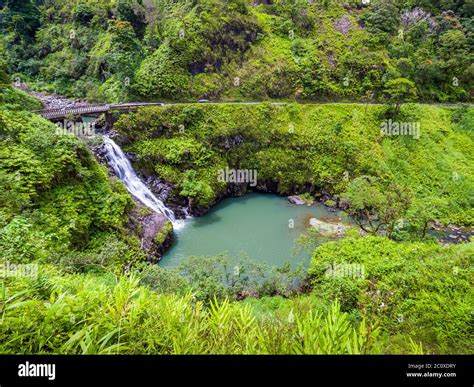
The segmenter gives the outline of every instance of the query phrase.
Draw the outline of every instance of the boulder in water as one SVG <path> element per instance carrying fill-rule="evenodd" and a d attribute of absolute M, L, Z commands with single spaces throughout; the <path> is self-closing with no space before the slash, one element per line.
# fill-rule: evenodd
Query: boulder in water
<path fill-rule="evenodd" d="M 316 218 L 311 218 L 309 222 L 312 227 L 319 231 L 322 235 L 327 236 L 343 236 L 348 227 L 340 223 L 334 224 L 322 221 Z"/>
<path fill-rule="evenodd" d="M 302 205 L 306 204 L 306 201 L 300 197 L 296 195 L 292 196 L 290 196 L 288 197 L 288 201 L 293 204 L 300 205 Z"/>

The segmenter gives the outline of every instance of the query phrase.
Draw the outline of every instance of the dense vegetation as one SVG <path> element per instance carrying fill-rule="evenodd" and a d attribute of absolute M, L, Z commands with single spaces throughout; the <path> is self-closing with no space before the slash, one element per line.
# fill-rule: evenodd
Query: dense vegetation
<path fill-rule="evenodd" d="M 473 351 L 467 347 L 473 340 L 471 307 L 472 303 L 472 260 L 474 256 L 474 247 L 472 243 L 464 245 L 450 246 L 440 246 L 435 243 L 396 243 L 385 238 L 375 237 L 346 239 L 337 243 L 329 243 L 315 250 L 310 270 L 314 283 L 313 292 L 325 299 L 340 299 L 342 310 L 349 311 L 366 318 L 370 325 L 381 326 L 386 337 L 385 351 L 397 353 L 409 350 L 407 336 L 422 344 L 426 353 L 467 353 Z M 330 276 L 326 275 L 329 266 L 336 267 L 342 264 L 363 264 L 365 278 L 353 278 L 340 275 Z"/>
<path fill-rule="evenodd" d="M 410 100 L 463 102 L 472 100 L 472 2 L 396 0 L 361 2 L 275 0 L 271 1 L 216 0 L 16 1 L 1 1 L 0 89 L 0 353 L 137 353 L 315 353 L 346 354 L 379 353 L 472 353 L 474 241 L 442 246 L 430 232 L 431 223 L 474 227 L 474 109 L 467 107 L 442 107 L 403 102 Z M 141 217 L 151 212 L 135 203 L 121 182 L 90 151 L 101 145 L 99 139 L 85 140 L 56 130 L 56 126 L 31 111 L 42 107 L 38 100 L 10 85 L 27 80 L 34 88 L 92 100 L 161 99 L 186 101 L 204 97 L 225 100 L 280 99 L 387 101 L 390 105 L 330 104 L 183 104 L 143 109 L 119 116 L 114 125 L 120 143 L 141 175 L 157 177 L 171 186 L 170 202 L 188 205 L 195 214 L 202 214 L 223 197 L 246 193 L 249 184 L 231 185 L 216 178 L 223 167 L 258 170 L 257 190 L 285 195 L 302 193 L 307 201 L 324 198 L 327 206 L 343 208 L 356 220 L 362 232 L 349 232 L 345 238 L 314 247 L 310 267 L 292 270 L 289 265 L 270 269 L 254 262 L 241 262 L 236 274 L 227 256 L 192 257 L 173 270 L 147 263 L 149 253 L 143 247 Z M 419 135 L 388 136 L 380 131 L 389 120 L 419 124 Z M 163 244 L 171 223 L 166 223 L 154 241 Z M 313 244 L 311 231 L 304 240 L 308 247 Z"/>
<path fill-rule="evenodd" d="M 75 137 L 56 134 L 53 125 L 35 115 L 22 110 L 13 110 L 10 103 L 7 109 L 0 109 L 2 127 L 1 168 L 2 193 L 0 242 L 3 264 L 38 263 L 38 276 L 3 279 L 0 294 L 2 353 L 413 353 L 462 353 L 470 351 L 466 343 L 471 341 L 472 263 L 474 252 L 472 244 L 444 247 L 433 241 L 396 243 L 384 237 L 356 237 L 323 245 L 315 250 L 308 279 L 296 273 L 309 293 L 295 294 L 290 285 L 295 274 L 284 269 L 262 276 L 262 269 L 249 263 L 238 278 L 220 269 L 227 267 L 225 258 L 192 258 L 183 267 L 173 270 L 139 264 L 144 258 L 138 239 L 125 225 L 132 202 L 120 182 L 108 178 L 105 168 L 98 165 L 82 142 Z M 343 190 L 330 175 L 335 171 L 339 174 L 351 164 L 351 175 L 380 171 L 393 179 L 395 171 L 415 187 L 414 179 L 429 171 L 425 163 L 411 163 L 405 174 L 399 167 L 390 169 L 390 164 L 417 145 L 412 141 L 386 139 L 377 143 L 378 133 L 370 119 L 382 113 L 381 108 L 369 108 L 363 116 L 365 107 L 309 106 L 207 107 L 176 106 L 163 110 L 145 109 L 138 114 L 123 116 L 117 125 L 139 154 L 137 166 L 147 157 L 170 171 L 166 178 L 182 170 L 196 168 L 196 177 L 202 179 L 199 166 L 211 176 L 215 167 L 235 161 L 244 166 L 253 166 L 251 157 L 276 157 L 260 164 L 265 178 L 274 177 L 282 192 L 293 185 L 308 182 L 319 188 Z M 429 193 L 445 179 L 450 179 L 453 152 L 440 152 L 437 148 L 464 144 L 456 153 L 456 169 L 466 179 L 472 179 L 467 167 L 472 154 L 472 134 L 466 126 L 472 112 L 412 105 L 401 110 L 406 114 L 418 114 L 432 134 L 425 141 L 425 146 L 435 147 L 425 153 L 417 146 L 418 157 L 430 157 L 437 151 L 437 178 L 426 179 L 420 190 Z M 453 207 L 440 208 L 440 213 L 470 222 L 472 205 L 462 200 L 472 182 L 459 189 L 444 190 L 445 200 Z M 333 163 L 320 158 L 290 169 L 297 159 L 292 149 L 304 150 L 304 141 L 314 141 Z M 325 276 L 329 264 L 365 264 L 365 278 Z M 240 137 L 243 149 L 235 148 L 225 157 L 217 151 L 219 140 Z M 354 161 L 330 145 L 335 127 L 339 129 L 340 149 L 354 149 Z M 4 93 L 21 106 L 31 99 L 20 92 L 10 90 Z M 443 123 L 444 137 L 436 137 L 438 126 L 429 124 L 434 115 Z M 367 117 L 363 121 L 368 129 L 362 134 L 355 123 L 357 117 Z M 294 133 L 287 133 L 290 112 L 295 123 Z M 311 116 L 317 116 L 321 124 L 311 131 Z M 146 124 L 143 131 L 135 131 L 130 123 Z M 266 125 L 259 123 L 260 117 L 273 117 Z M 187 129 L 184 134 L 175 131 L 183 122 Z M 205 123 L 197 118 L 208 116 L 216 121 Z M 159 149 L 168 149 L 169 158 L 164 158 Z M 163 137 L 159 139 L 149 135 L 158 131 Z M 206 180 L 195 180 L 192 185 L 205 184 Z M 193 152 L 199 145 L 208 152 Z M 305 181 L 306 176 L 314 176 L 314 180 Z"/>
<path fill-rule="evenodd" d="M 65 276 L 46 269 L 36 283 L 17 283 L 2 295 L 0 332 L 5 339 L 0 344 L 0 353 L 80 353 L 84 354 L 149 353 L 181 354 L 198 353 L 333 353 L 350 354 L 372 352 L 378 331 L 369 331 L 363 322 L 354 329 L 346 313 L 341 312 L 336 302 L 325 315 L 314 309 L 308 299 L 295 299 L 292 303 L 293 308 L 289 315 L 283 316 L 258 317 L 251 306 L 215 300 L 208 308 L 202 302 L 194 300 L 192 295 L 180 296 L 169 294 L 158 294 L 139 286 L 135 277 L 123 277 L 116 283 L 92 276 Z"/>
<path fill-rule="evenodd" d="M 386 107 L 353 105 L 271 105 L 180 105 L 163 108 L 144 108 L 135 113 L 122 116 L 114 126 L 122 135 L 127 150 L 137 155 L 136 167 L 145 173 L 158 175 L 168 182 L 176 185 L 175 195 L 191 198 L 191 207 L 207 207 L 226 192 L 227 185 L 217 180 L 218 170 L 226 168 L 256 169 L 258 173 L 257 188 L 283 194 L 301 193 L 307 191 L 314 193 L 328 192 L 340 201 L 344 200 L 344 193 L 356 178 L 365 175 L 380 179 L 379 193 L 386 195 L 390 184 L 395 184 L 410 192 L 408 209 L 398 217 L 413 220 L 409 227 L 422 229 L 422 217 L 440 220 L 449 223 L 474 225 L 473 197 L 474 177 L 471 167 L 474 161 L 473 110 L 464 108 L 443 108 L 406 104 L 395 120 L 420 123 L 420 138 L 405 136 L 383 136 L 379 127 L 393 114 Z"/>
<path fill-rule="evenodd" d="M 414 87 L 412 97 L 428 101 L 471 101 L 474 75 L 472 60 L 473 27 L 472 18 L 474 7 L 471 1 L 390 0 L 368 2 L 333 0 L 274 0 L 270 1 L 220 0 L 110 0 L 97 2 L 93 0 L 25 1 L 6 0 L 0 13 L 3 21 L 4 41 L 8 48 L 8 65 L 16 80 L 33 80 L 35 87 L 76 97 L 85 96 L 92 100 L 158 99 L 187 100 L 200 98 L 223 99 L 267 99 L 272 98 L 324 100 L 378 100 L 391 97 L 393 85 L 410 84 Z"/>
<path fill-rule="evenodd" d="M 106 264 L 109 259 L 127 263 L 140 257 L 138 241 L 125 234 L 126 213 L 134 204 L 121 182 L 109 179 L 107 168 L 98 164 L 83 142 L 72 135 L 60 135 L 56 133 L 56 126 L 34 114 L 25 111 L 6 109 L 0 107 L 0 133 L 2 140 L 0 144 L 0 247 L 2 258 L 8 261 L 19 263 L 73 260 L 74 251 L 82 251 L 93 262 Z M 11 102 L 4 106 L 9 107 L 14 103 L 27 107 L 31 97 L 25 98 L 23 93 L 11 89 L 2 94 Z M 128 238 L 131 243 L 125 244 L 122 240 Z"/>

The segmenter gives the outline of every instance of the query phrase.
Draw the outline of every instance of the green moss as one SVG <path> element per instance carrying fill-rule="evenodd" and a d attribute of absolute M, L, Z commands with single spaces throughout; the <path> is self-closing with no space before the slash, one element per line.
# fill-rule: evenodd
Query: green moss
<path fill-rule="evenodd" d="M 144 206 L 140 206 L 139 208 L 138 206 L 138 214 L 141 218 L 142 217 L 152 214 L 154 212 L 149 208 Z"/>
<path fill-rule="evenodd" d="M 193 198 L 202 206 L 208 206 L 225 191 L 226 184 L 218 181 L 218 171 L 227 167 L 237 169 L 257 169 L 258 182 L 275 182 L 277 193 L 288 194 L 304 190 L 309 184 L 317 191 L 326 191 L 335 196 L 345 191 L 349 183 L 358 176 L 369 175 L 410 187 L 414 191 L 413 212 L 421 203 L 436 205 L 441 221 L 470 225 L 474 224 L 472 194 L 474 179 L 471 166 L 474 161 L 474 141 L 471 129 L 474 125 L 473 109 L 454 109 L 411 104 L 403 106 L 398 121 L 419 122 L 420 128 L 420 139 L 409 136 L 383 136 L 381 131 L 387 112 L 384 106 L 336 105 L 300 105 L 294 104 L 274 105 L 270 104 L 244 105 L 221 104 L 189 105 L 184 104 L 153 108 L 145 108 L 133 113 L 121 116 L 115 127 L 129 139 L 126 149 L 137 154 L 136 167 L 156 174 L 176 187 L 174 194 Z M 435 197 L 444 199 L 434 203 Z"/>
<path fill-rule="evenodd" d="M 173 226 L 171 222 L 172 221 L 166 220 L 163 225 L 159 232 L 156 234 L 153 240 L 156 245 L 159 246 L 163 245 L 163 244 L 168 237 L 173 233 Z"/>

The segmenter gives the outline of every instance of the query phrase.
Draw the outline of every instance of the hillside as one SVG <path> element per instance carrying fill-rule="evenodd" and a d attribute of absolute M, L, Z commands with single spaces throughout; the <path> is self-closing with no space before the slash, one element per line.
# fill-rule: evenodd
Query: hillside
<path fill-rule="evenodd" d="M 0 354 L 473 354 L 474 171 L 473 44 L 473 1 L 383 0 L 225 0 L 0 0 L 0 345 Z M 144 107 L 124 106 L 95 117 L 61 111 L 60 127 L 41 116 L 42 104 L 31 91 L 44 92 L 52 106 L 124 101 L 167 101 Z M 95 123 L 89 136 L 67 129 L 71 126 Z M 284 259 L 273 266 L 265 254 Z"/>
<path fill-rule="evenodd" d="M 121 135 L 125 149 L 136 155 L 135 166 L 145 174 L 158 176 L 175 186 L 173 193 L 179 202 L 192 197 L 192 210 L 200 213 L 225 195 L 229 185 L 220 183 L 216 178 L 220 169 L 231 168 L 255 169 L 259 172 L 257 189 L 284 195 L 307 192 L 318 194 L 326 193 L 337 201 L 353 179 L 362 176 L 372 176 L 382 179 L 386 185 L 397 184 L 411 191 L 414 212 L 434 208 L 442 222 L 469 225 L 474 225 L 473 198 L 474 177 L 470 166 L 474 163 L 473 109 L 431 107 L 412 104 L 403 106 L 400 115 L 394 121 L 419 123 L 419 136 L 385 136 L 380 129 L 391 117 L 390 109 L 383 106 L 339 105 L 270 105 L 234 105 L 208 104 L 204 105 L 179 105 L 162 108 L 143 108 L 136 112 L 122 116 L 113 126 Z"/>
<path fill-rule="evenodd" d="M 472 101 L 474 70 L 472 59 L 473 26 L 472 22 L 473 6 L 471 2 L 441 2 L 406 0 L 393 0 L 368 2 L 335 0 L 302 1 L 270 0 L 231 0 L 223 2 L 218 0 L 147 1 L 131 0 L 21 2 L 6 0 L 1 12 L 5 34 L 2 38 L 8 49 L 8 64 L 14 80 L 32 82 L 37 89 L 98 101 L 149 100 L 168 100 L 191 101 L 202 98 L 224 100 L 259 100 L 272 99 L 381 101 L 391 97 L 391 80 L 406 79 L 413 83 L 415 101 Z"/>
<path fill-rule="evenodd" d="M 133 204 L 121 183 L 108 177 L 104 167 L 98 165 L 83 143 L 74 137 L 58 135 L 51 123 L 21 109 L 26 95 L 11 89 L 9 100 L 22 101 L 16 109 L 0 109 L 3 139 L 1 146 L 1 179 L 2 183 L 0 245 L 7 265 L 34 265 L 38 277 L 6 278 L 2 283 L 2 335 L 12 339 L 0 343 L 1 353 L 421 353 L 465 353 L 469 334 L 472 273 L 468 270 L 474 256 L 472 243 L 441 247 L 431 239 L 414 242 L 393 242 L 381 237 L 349 238 L 316 248 L 308 276 L 312 291 L 301 294 L 293 292 L 281 273 L 262 281 L 244 279 L 230 286 L 222 282 L 222 258 L 191 260 L 178 270 L 142 265 L 146 255 L 139 247 L 140 232 L 126 224 Z M 446 221 L 461 221 L 472 225 L 472 177 L 470 170 L 472 151 L 471 111 L 410 105 L 403 108 L 403 114 L 416 115 L 424 129 L 419 139 L 381 139 L 376 119 L 385 111 L 380 107 L 325 105 L 285 106 L 185 105 L 166 108 L 145 108 L 136 113 L 122 116 L 115 126 L 127 140 L 129 149 L 138 152 L 137 166 L 154 166 L 159 176 L 177 184 L 177 191 L 190 185 L 203 187 L 208 196 L 196 189 L 196 200 L 208 207 L 222 192 L 207 179 L 222 164 L 252 166 L 260 160 L 265 181 L 274 182 L 275 192 L 288 193 L 310 184 L 315 193 L 323 187 L 337 196 L 348 184 L 339 175 L 349 168 L 351 177 L 369 173 L 391 182 L 400 180 L 420 195 L 413 203 L 412 213 L 424 210 L 418 204 L 435 205 Z M 365 264 L 365 279 L 324 276 L 328 264 Z M 419 238 L 418 218 L 414 218 L 408 235 L 398 234 L 401 239 Z M 223 141 L 240 138 L 239 145 L 221 153 Z M 236 302 L 243 289 L 261 296 Z M 462 176 L 458 186 L 448 184 L 454 169 Z M 338 130 L 339 147 L 334 147 L 334 130 Z M 174 130 L 183 123 L 187 125 L 184 134 Z M 295 149 L 307 153 L 302 158 L 293 153 Z M 432 122 L 443 122 L 442 130 Z M 305 338 L 293 341 L 294 334 Z M 426 166 L 435 163 L 433 171 Z M 294 122 L 292 131 L 286 130 Z M 182 172 L 192 169 L 197 173 Z"/>

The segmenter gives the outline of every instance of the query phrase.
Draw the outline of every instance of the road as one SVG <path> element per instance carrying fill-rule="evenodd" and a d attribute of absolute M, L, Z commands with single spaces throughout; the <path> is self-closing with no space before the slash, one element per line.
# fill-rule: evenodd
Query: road
<path fill-rule="evenodd" d="M 77 107 L 64 107 L 47 109 L 35 112 L 48 119 L 53 119 L 64 118 L 68 115 L 91 115 L 109 112 L 113 110 L 124 110 L 126 111 L 145 106 L 169 106 L 185 104 L 191 104 L 187 102 L 165 103 L 159 102 L 152 103 L 132 102 L 131 103 L 113 104 L 98 104 L 84 105 Z M 248 105 L 254 105 L 263 104 L 263 101 L 255 101 L 251 102 L 196 102 L 193 104 L 213 104 Z M 309 104 L 321 104 L 344 105 L 349 105 L 353 104 L 362 105 L 382 105 L 384 104 L 370 103 L 348 102 L 328 102 L 306 103 L 298 103 L 302 105 Z M 471 108 L 474 106 L 473 104 L 425 104 L 424 105 L 444 107 L 452 107 L 467 106 Z M 270 104 L 275 105 L 282 105 L 296 102 L 283 102 L 271 101 Z"/>
<path fill-rule="evenodd" d="M 299 101 L 253 101 L 241 102 L 211 101 L 204 100 L 193 102 L 137 102 L 115 103 L 91 104 L 83 100 L 72 100 L 62 96 L 31 91 L 24 85 L 21 89 L 28 92 L 35 97 L 41 100 L 46 109 L 35 112 L 48 119 L 54 119 L 65 118 L 68 114 L 77 115 L 97 114 L 109 112 L 113 110 L 130 110 L 144 106 L 169 106 L 185 104 L 219 104 L 242 105 L 256 105 L 265 103 L 269 103 L 273 105 L 297 104 L 306 105 L 314 104 L 351 105 L 351 104 L 380 106 L 385 105 L 380 103 L 360 102 L 343 102 Z M 456 104 L 442 103 L 419 103 L 423 105 L 446 107 L 456 107 L 463 106 L 474 107 L 474 104 L 460 103 Z"/>

